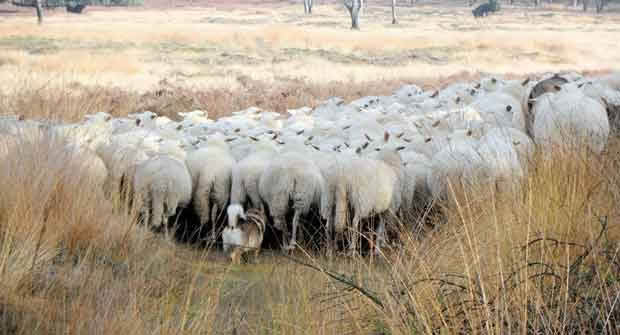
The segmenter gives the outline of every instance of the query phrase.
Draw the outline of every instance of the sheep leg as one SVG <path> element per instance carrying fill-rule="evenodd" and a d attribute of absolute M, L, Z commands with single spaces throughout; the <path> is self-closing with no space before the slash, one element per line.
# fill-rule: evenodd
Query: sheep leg
<path fill-rule="evenodd" d="M 326 231 L 327 249 L 327 253 L 329 257 L 331 257 L 333 253 L 334 247 L 334 235 L 333 237 L 334 231 L 334 227 L 331 218 L 328 218 L 326 224 Z"/>
<path fill-rule="evenodd" d="M 290 243 L 288 245 L 286 249 L 291 250 L 295 248 L 297 243 L 296 242 L 296 238 L 298 225 L 300 214 L 298 210 L 295 210 L 295 211 L 292 223 L 292 231 Z"/>
<path fill-rule="evenodd" d="M 357 250 L 357 245 L 359 241 L 361 235 L 359 229 L 361 218 L 359 214 L 355 212 L 355 214 L 352 221 L 352 226 L 349 233 L 350 233 L 349 255 L 351 255 L 351 256 L 355 254 Z"/>
<path fill-rule="evenodd" d="M 379 218 L 379 224 L 376 231 L 375 236 L 376 239 L 374 245 L 373 253 L 376 255 L 380 255 L 381 253 L 380 247 L 386 246 L 385 245 L 385 223 L 383 218 Z"/>
<path fill-rule="evenodd" d="M 219 207 L 217 203 L 215 203 L 211 211 L 211 225 L 212 223 L 211 230 L 211 239 L 216 242 L 218 233 L 217 230 L 217 223 L 218 217 Z"/>
<path fill-rule="evenodd" d="M 285 222 L 283 222 L 284 220 L 279 217 L 274 217 L 274 227 L 278 227 L 279 225 L 281 232 L 282 230 L 282 249 L 284 250 L 288 250 L 288 246 L 287 241 L 288 237 L 287 226 Z"/>
<path fill-rule="evenodd" d="M 151 198 L 152 200 L 152 207 L 151 220 L 152 226 L 159 229 L 162 224 L 162 220 L 164 216 L 164 199 L 163 195 L 159 192 L 154 192 Z"/>

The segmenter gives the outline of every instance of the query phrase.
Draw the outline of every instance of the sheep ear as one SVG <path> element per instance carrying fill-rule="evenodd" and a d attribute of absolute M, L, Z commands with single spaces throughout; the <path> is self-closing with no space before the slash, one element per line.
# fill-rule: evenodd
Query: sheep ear
<path fill-rule="evenodd" d="M 531 78 L 529 77 L 528 77 L 520 84 L 523 86 L 525 86 L 530 82 Z"/>
<path fill-rule="evenodd" d="M 355 151 L 356 154 L 360 154 L 362 150 L 362 148 L 358 147 Z"/>
<path fill-rule="evenodd" d="M 397 138 L 402 138 L 402 136 L 406 133 L 402 132 L 396 135 Z"/>
<path fill-rule="evenodd" d="M 183 127 L 180 123 L 176 128 L 176 130 L 179 130 L 180 131 Z"/>
<path fill-rule="evenodd" d="M 440 120 L 438 120 L 432 124 L 432 127 L 436 127 L 440 124 Z"/>
<path fill-rule="evenodd" d="M 476 90 L 475 89 L 471 89 L 470 94 L 472 96 L 474 96 L 476 92 Z"/>
<path fill-rule="evenodd" d="M 370 142 L 365 142 L 362 146 L 362 147 L 360 148 L 365 149 L 368 147 L 369 143 Z"/>
<path fill-rule="evenodd" d="M 474 87 L 475 89 L 479 89 L 481 86 L 480 82 L 479 84 L 478 82 Z"/>
<path fill-rule="evenodd" d="M 429 97 L 433 98 L 437 97 L 439 93 L 439 91 L 437 90 Z"/>
<path fill-rule="evenodd" d="M 228 138 L 224 140 L 227 142 L 231 142 L 237 139 L 236 137 L 231 137 L 233 138 Z"/>
<path fill-rule="evenodd" d="M 365 134 L 364 135 L 368 141 L 372 142 L 373 140 L 369 135 Z"/>
<path fill-rule="evenodd" d="M 460 99 L 462 98 L 458 97 L 455 99 L 455 103 L 458 104 L 460 103 Z"/>
<path fill-rule="evenodd" d="M 25 116 L 23 115 L 19 115 L 18 117 L 18 121 L 24 121 L 25 120 Z"/>
<path fill-rule="evenodd" d="M 586 83 L 581 83 L 580 85 L 579 83 L 577 87 L 579 88 L 582 88 L 585 84 Z"/>
<path fill-rule="evenodd" d="M 507 105 L 506 107 L 506 111 L 510 112 L 512 110 L 512 106 L 511 105 Z"/>
<path fill-rule="evenodd" d="M 259 141 L 259 139 L 253 136 L 249 136 L 250 139 L 254 141 Z"/>
<path fill-rule="evenodd" d="M 497 83 L 497 79 L 496 78 L 492 78 L 491 81 L 493 84 Z"/>
<path fill-rule="evenodd" d="M 470 129 L 469 129 L 466 134 L 467 136 L 471 136 L 473 133 L 474 132 Z"/>
<path fill-rule="evenodd" d="M 403 150 L 407 147 L 404 146 L 400 146 L 398 147 L 394 150 L 399 151 Z"/>
<path fill-rule="evenodd" d="M 303 129 L 299 131 L 295 134 L 299 135 L 303 134 L 305 130 L 306 129 Z"/>
<path fill-rule="evenodd" d="M 308 141 L 312 141 L 314 139 L 314 135 L 312 135 L 307 138 Z"/>
<path fill-rule="evenodd" d="M 109 115 L 108 115 L 104 117 L 104 121 L 107 122 L 111 120 L 113 118 Z"/>
<path fill-rule="evenodd" d="M 141 122 L 141 119 L 136 119 L 135 124 L 136 122 L 136 126 L 140 126 Z"/>
<path fill-rule="evenodd" d="M 152 114 L 150 118 L 152 119 L 152 120 L 156 118 L 157 116 L 155 113 L 153 116 Z"/>
<path fill-rule="evenodd" d="M 554 85 L 554 89 L 557 91 L 560 91 L 561 90 L 561 86 L 557 85 Z"/>
<path fill-rule="evenodd" d="M 388 142 L 390 137 L 390 135 L 388 131 L 385 131 L 384 134 L 384 142 Z"/>
<path fill-rule="evenodd" d="M 433 139 L 430 137 L 426 139 L 425 138 L 425 143 L 427 143 L 431 141 Z"/>
<path fill-rule="evenodd" d="M 601 99 L 603 102 L 606 108 L 610 105 L 609 104 L 607 100 L 603 97 L 601 97 Z"/>

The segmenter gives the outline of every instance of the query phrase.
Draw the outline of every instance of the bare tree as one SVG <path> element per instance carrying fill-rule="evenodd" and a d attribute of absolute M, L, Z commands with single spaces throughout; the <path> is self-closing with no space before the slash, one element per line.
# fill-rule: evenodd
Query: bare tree
<path fill-rule="evenodd" d="M 359 22 L 360 12 L 362 5 L 362 0 L 344 0 L 344 4 L 350 14 L 352 22 L 351 29 L 359 30 Z"/>
<path fill-rule="evenodd" d="M 608 0 L 595 0 L 596 12 L 596 13 L 600 13 L 604 8 L 607 4 Z"/>
<path fill-rule="evenodd" d="M 43 15 L 42 4 L 41 0 L 35 0 L 35 5 L 38 22 L 39 25 L 42 24 L 43 20 Z"/>
<path fill-rule="evenodd" d="M 312 14 L 312 12 L 313 0 L 304 0 L 304 13 L 307 14 Z"/>
<path fill-rule="evenodd" d="M 396 13 L 395 8 L 396 4 L 396 0 L 392 0 L 392 7 L 391 5 L 392 13 L 392 24 L 397 24 Z"/>

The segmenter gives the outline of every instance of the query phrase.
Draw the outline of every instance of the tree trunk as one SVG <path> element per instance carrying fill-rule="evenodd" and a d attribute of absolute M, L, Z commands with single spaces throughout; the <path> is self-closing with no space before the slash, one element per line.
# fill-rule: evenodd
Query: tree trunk
<path fill-rule="evenodd" d="M 539 7 L 540 3 L 540 0 L 534 0 L 535 7 Z"/>
<path fill-rule="evenodd" d="M 396 0 L 392 0 L 392 24 L 397 24 L 396 13 L 396 7 L 395 9 L 396 4 Z"/>
<path fill-rule="evenodd" d="M 304 13 L 307 14 L 312 14 L 312 4 L 313 6 L 312 0 L 304 0 Z"/>
<path fill-rule="evenodd" d="M 589 0 L 582 0 L 583 6 L 583 10 L 584 12 L 587 11 L 588 7 L 588 4 Z"/>
<path fill-rule="evenodd" d="M 38 22 L 39 25 L 42 24 L 43 20 L 43 15 L 42 4 L 41 0 L 36 0 L 35 5 Z"/>
<path fill-rule="evenodd" d="M 576 8 L 577 8 L 578 4 L 578 0 L 573 0 L 573 7 Z"/>
<path fill-rule="evenodd" d="M 362 0 L 345 0 L 344 3 L 345 6 L 349 12 L 351 17 L 352 23 L 351 29 L 359 30 L 359 21 L 360 13 L 362 5 Z"/>

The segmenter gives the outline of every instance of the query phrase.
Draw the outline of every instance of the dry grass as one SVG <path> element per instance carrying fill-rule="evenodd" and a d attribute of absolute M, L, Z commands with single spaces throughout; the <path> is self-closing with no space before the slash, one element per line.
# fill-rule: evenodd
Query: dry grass
<path fill-rule="evenodd" d="M 341 6 L 332 4 L 317 5 L 313 17 L 304 16 L 299 6 L 283 3 L 264 6 L 224 6 L 162 10 L 90 10 L 84 16 L 68 15 L 57 11 L 50 14 L 44 26 L 39 28 L 28 16 L 5 17 L 0 22 L 0 78 L 0 92 L 14 102 L 13 94 L 31 95 L 28 90 L 41 92 L 38 97 L 49 96 L 53 106 L 55 90 L 68 94 L 78 87 L 78 94 L 94 90 L 86 95 L 107 96 L 107 103 L 98 98 L 95 105 L 121 116 L 129 110 L 153 108 L 168 104 L 178 105 L 177 109 L 198 108 L 207 109 L 215 115 L 222 115 L 254 105 L 275 111 L 315 104 L 333 94 L 349 100 L 365 95 L 386 94 L 406 82 L 435 87 L 447 79 L 475 78 L 486 72 L 520 77 L 526 74 L 560 70 L 595 71 L 613 69 L 619 60 L 617 54 L 609 51 L 618 49 L 617 32 L 620 28 L 620 17 L 615 13 L 598 16 L 556 7 L 552 10 L 507 9 L 484 20 L 473 20 L 469 8 L 457 4 L 447 7 L 423 4 L 399 9 L 400 25 L 390 25 L 388 7 L 370 6 L 363 19 L 362 32 L 350 32 L 345 10 Z M 182 104 L 174 99 L 150 99 L 163 87 L 183 96 Z M 72 111 L 65 112 L 57 107 L 54 114 L 72 120 L 78 116 Z M 2 106 L 0 112 L 20 110 L 13 106 Z M 125 94 L 132 102 L 113 102 Z"/>
<path fill-rule="evenodd" d="M 422 238 L 409 230 L 401 232 L 402 248 L 372 262 L 368 259 L 327 258 L 300 253 L 294 256 L 320 269 L 316 271 L 266 251 L 255 263 L 229 267 L 221 254 L 172 242 L 136 224 L 135 214 L 117 210 L 91 185 L 88 174 L 79 166 L 80 158 L 64 151 L 61 141 L 44 134 L 25 138 L 11 159 L 0 162 L 0 181 L 4 187 L 0 197 L 0 320 L 3 333 L 112 334 L 127 330 L 135 334 L 221 333 L 260 334 L 315 334 L 358 333 L 362 334 L 471 333 L 475 334 L 616 332 L 620 330 L 618 300 L 620 269 L 618 262 L 620 179 L 619 140 L 615 138 L 609 151 L 600 156 L 584 153 L 564 153 L 549 160 L 539 156 L 531 162 L 530 171 L 519 192 L 502 193 L 485 184 L 464 191 L 456 182 L 441 223 Z M 351 283 L 366 291 L 362 295 Z M 341 279 L 335 281 L 323 271 Z"/>
<path fill-rule="evenodd" d="M 620 188 L 620 139 L 615 138 L 606 154 L 560 153 L 553 159 L 535 158 L 518 193 L 500 193 L 487 185 L 462 191 L 457 182 L 441 223 L 421 237 L 408 231 L 401 232 L 403 248 L 371 264 L 369 259 L 331 259 L 300 253 L 294 256 L 338 277 L 340 281 L 267 251 L 255 263 L 230 267 L 219 253 L 172 242 L 136 224 L 136 214 L 117 210 L 94 188 L 78 157 L 66 152 L 60 140 L 44 135 L 27 138 L 0 166 L 0 334 L 62 333 L 67 334 L 223 334 L 378 334 L 473 333 L 477 334 L 538 333 L 618 333 L 619 266 L 617 261 Z M 146 109 L 174 117 L 177 112 L 206 108 L 214 118 L 254 105 L 276 111 L 313 104 L 333 95 L 349 100 L 366 95 L 388 94 L 403 83 L 416 83 L 428 89 L 494 72 L 517 78 L 530 73 L 563 69 L 600 71 L 617 65 L 617 32 L 620 19 L 616 14 L 594 17 L 567 10 L 539 11 L 507 10 L 480 23 L 472 20 L 464 7 L 444 8 L 423 5 L 401 11 L 399 27 L 391 27 L 385 7 L 371 7 L 359 33 L 348 31 L 347 17 L 341 7 L 318 6 L 312 18 L 302 17 L 300 5 L 257 8 L 207 8 L 166 11 L 91 11 L 84 17 L 53 13 L 40 29 L 31 17 L 2 18 L 0 26 L 0 113 L 20 114 L 26 117 L 76 121 L 85 114 L 103 111 L 118 116 Z M 365 295 L 350 287 L 352 283 L 365 290 Z"/>

